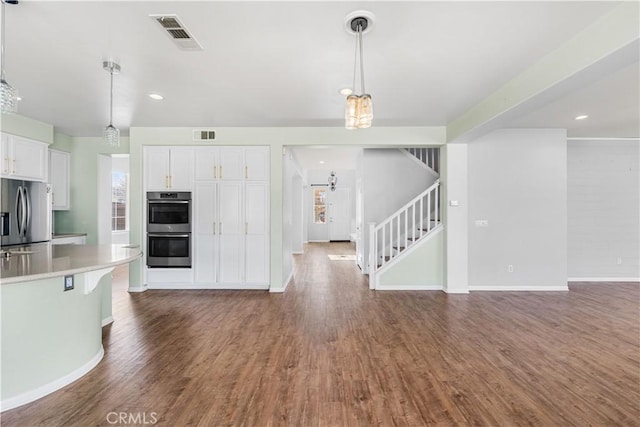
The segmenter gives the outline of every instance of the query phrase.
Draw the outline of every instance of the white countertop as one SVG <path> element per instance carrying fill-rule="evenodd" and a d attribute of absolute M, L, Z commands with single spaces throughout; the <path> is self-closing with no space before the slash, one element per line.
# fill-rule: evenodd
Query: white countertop
<path fill-rule="evenodd" d="M 140 257 L 141 253 L 140 247 L 132 247 L 128 245 L 53 245 L 49 243 L 40 243 L 36 244 L 3 248 L 0 261 L 0 284 L 7 284 L 30 281 L 86 272 L 128 263 Z M 3 253 L 10 252 L 11 256 L 7 259 Z"/>

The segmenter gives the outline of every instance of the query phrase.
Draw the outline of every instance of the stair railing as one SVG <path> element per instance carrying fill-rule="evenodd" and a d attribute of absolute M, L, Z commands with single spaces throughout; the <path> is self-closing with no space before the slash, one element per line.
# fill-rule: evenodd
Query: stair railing
<path fill-rule="evenodd" d="M 369 263 L 368 268 L 370 285 L 373 286 L 376 272 L 381 268 L 429 233 L 440 224 L 439 199 L 439 191 L 440 181 L 438 180 L 432 185 L 379 224 L 369 223 Z"/>
<path fill-rule="evenodd" d="M 417 159 L 425 165 L 430 168 L 437 173 L 439 173 L 440 169 L 439 165 L 440 161 L 440 152 L 439 148 L 431 147 L 421 147 L 417 148 L 405 148 L 406 151 Z"/>

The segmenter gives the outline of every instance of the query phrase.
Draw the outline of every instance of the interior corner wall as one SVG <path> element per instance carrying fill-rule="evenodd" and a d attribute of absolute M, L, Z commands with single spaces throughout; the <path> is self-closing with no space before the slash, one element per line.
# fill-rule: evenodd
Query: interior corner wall
<path fill-rule="evenodd" d="M 491 133 L 468 144 L 469 236 L 469 290 L 567 290 L 567 152 L 566 131 L 562 129 L 502 129 Z M 487 226 L 478 226 L 478 220 L 488 221 Z M 509 266 L 513 266 L 513 272 L 509 272 Z"/>
<path fill-rule="evenodd" d="M 568 142 L 568 273 L 570 280 L 640 280 L 640 139 L 634 140 L 577 140 Z"/>
<path fill-rule="evenodd" d="M 129 152 L 129 140 L 126 136 L 121 138 L 121 144 L 118 148 L 105 145 L 101 137 L 71 137 L 71 143 L 63 138 L 54 142 L 49 148 L 64 150 L 71 153 L 70 190 L 70 209 L 66 211 L 55 211 L 55 233 L 87 233 L 86 244 L 98 244 L 98 198 L 97 194 L 98 176 L 98 155 L 103 154 L 125 154 Z"/>

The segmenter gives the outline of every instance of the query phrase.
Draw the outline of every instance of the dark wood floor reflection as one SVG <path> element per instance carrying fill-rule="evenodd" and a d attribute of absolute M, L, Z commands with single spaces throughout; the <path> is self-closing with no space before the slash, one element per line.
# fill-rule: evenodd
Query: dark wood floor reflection
<path fill-rule="evenodd" d="M 162 426 L 283 425 L 287 426 L 404 425 L 513 425 L 568 426 L 638 425 L 640 414 L 640 287 L 637 283 L 572 286 L 570 292 L 475 293 L 468 295 L 448 295 L 442 292 L 373 292 L 352 261 L 330 261 L 326 255 L 353 253 L 351 244 L 307 244 L 305 255 L 295 256 L 295 279 L 284 294 L 246 291 L 150 291 L 140 294 L 126 294 L 126 270 L 115 275 L 114 324 L 104 330 L 105 357 L 96 368 L 80 380 L 37 402 L 3 413 L 1 426 L 111 426 L 109 413 L 140 414 Z"/>

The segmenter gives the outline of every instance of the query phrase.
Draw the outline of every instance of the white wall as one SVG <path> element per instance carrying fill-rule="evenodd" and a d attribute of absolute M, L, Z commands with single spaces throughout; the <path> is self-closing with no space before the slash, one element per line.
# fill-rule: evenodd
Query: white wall
<path fill-rule="evenodd" d="M 567 289 L 567 156 L 566 131 L 557 129 L 503 129 L 489 134 L 468 144 L 469 268 L 469 290 L 491 289 L 502 290 L 531 290 L 535 289 L 556 290 Z M 475 220 L 488 220 L 488 227 L 476 227 Z M 508 272 L 508 265 L 513 265 L 513 273 Z"/>
<path fill-rule="evenodd" d="M 362 177 L 363 187 L 363 243 L 362 248 L 356 248 L 359 254 L 368 254 L 369 222 L 379 223 L 434 183 L 436 179 L 431 172 L 410 158 L 398 149 L 365 149 L 363 155 L 359 160 L 357 174 Z M 368 256 L 364 255 L 364 259 L 368 261 Z M 355 188 L 352 194 L 356 195 Z"/>
<path fill-rule="evenodd" d="M 622 280 L 640 280 L 640 140 L 582 140 L 568 142 L 568 276 L 574 280 L 605 279 Z"/>

